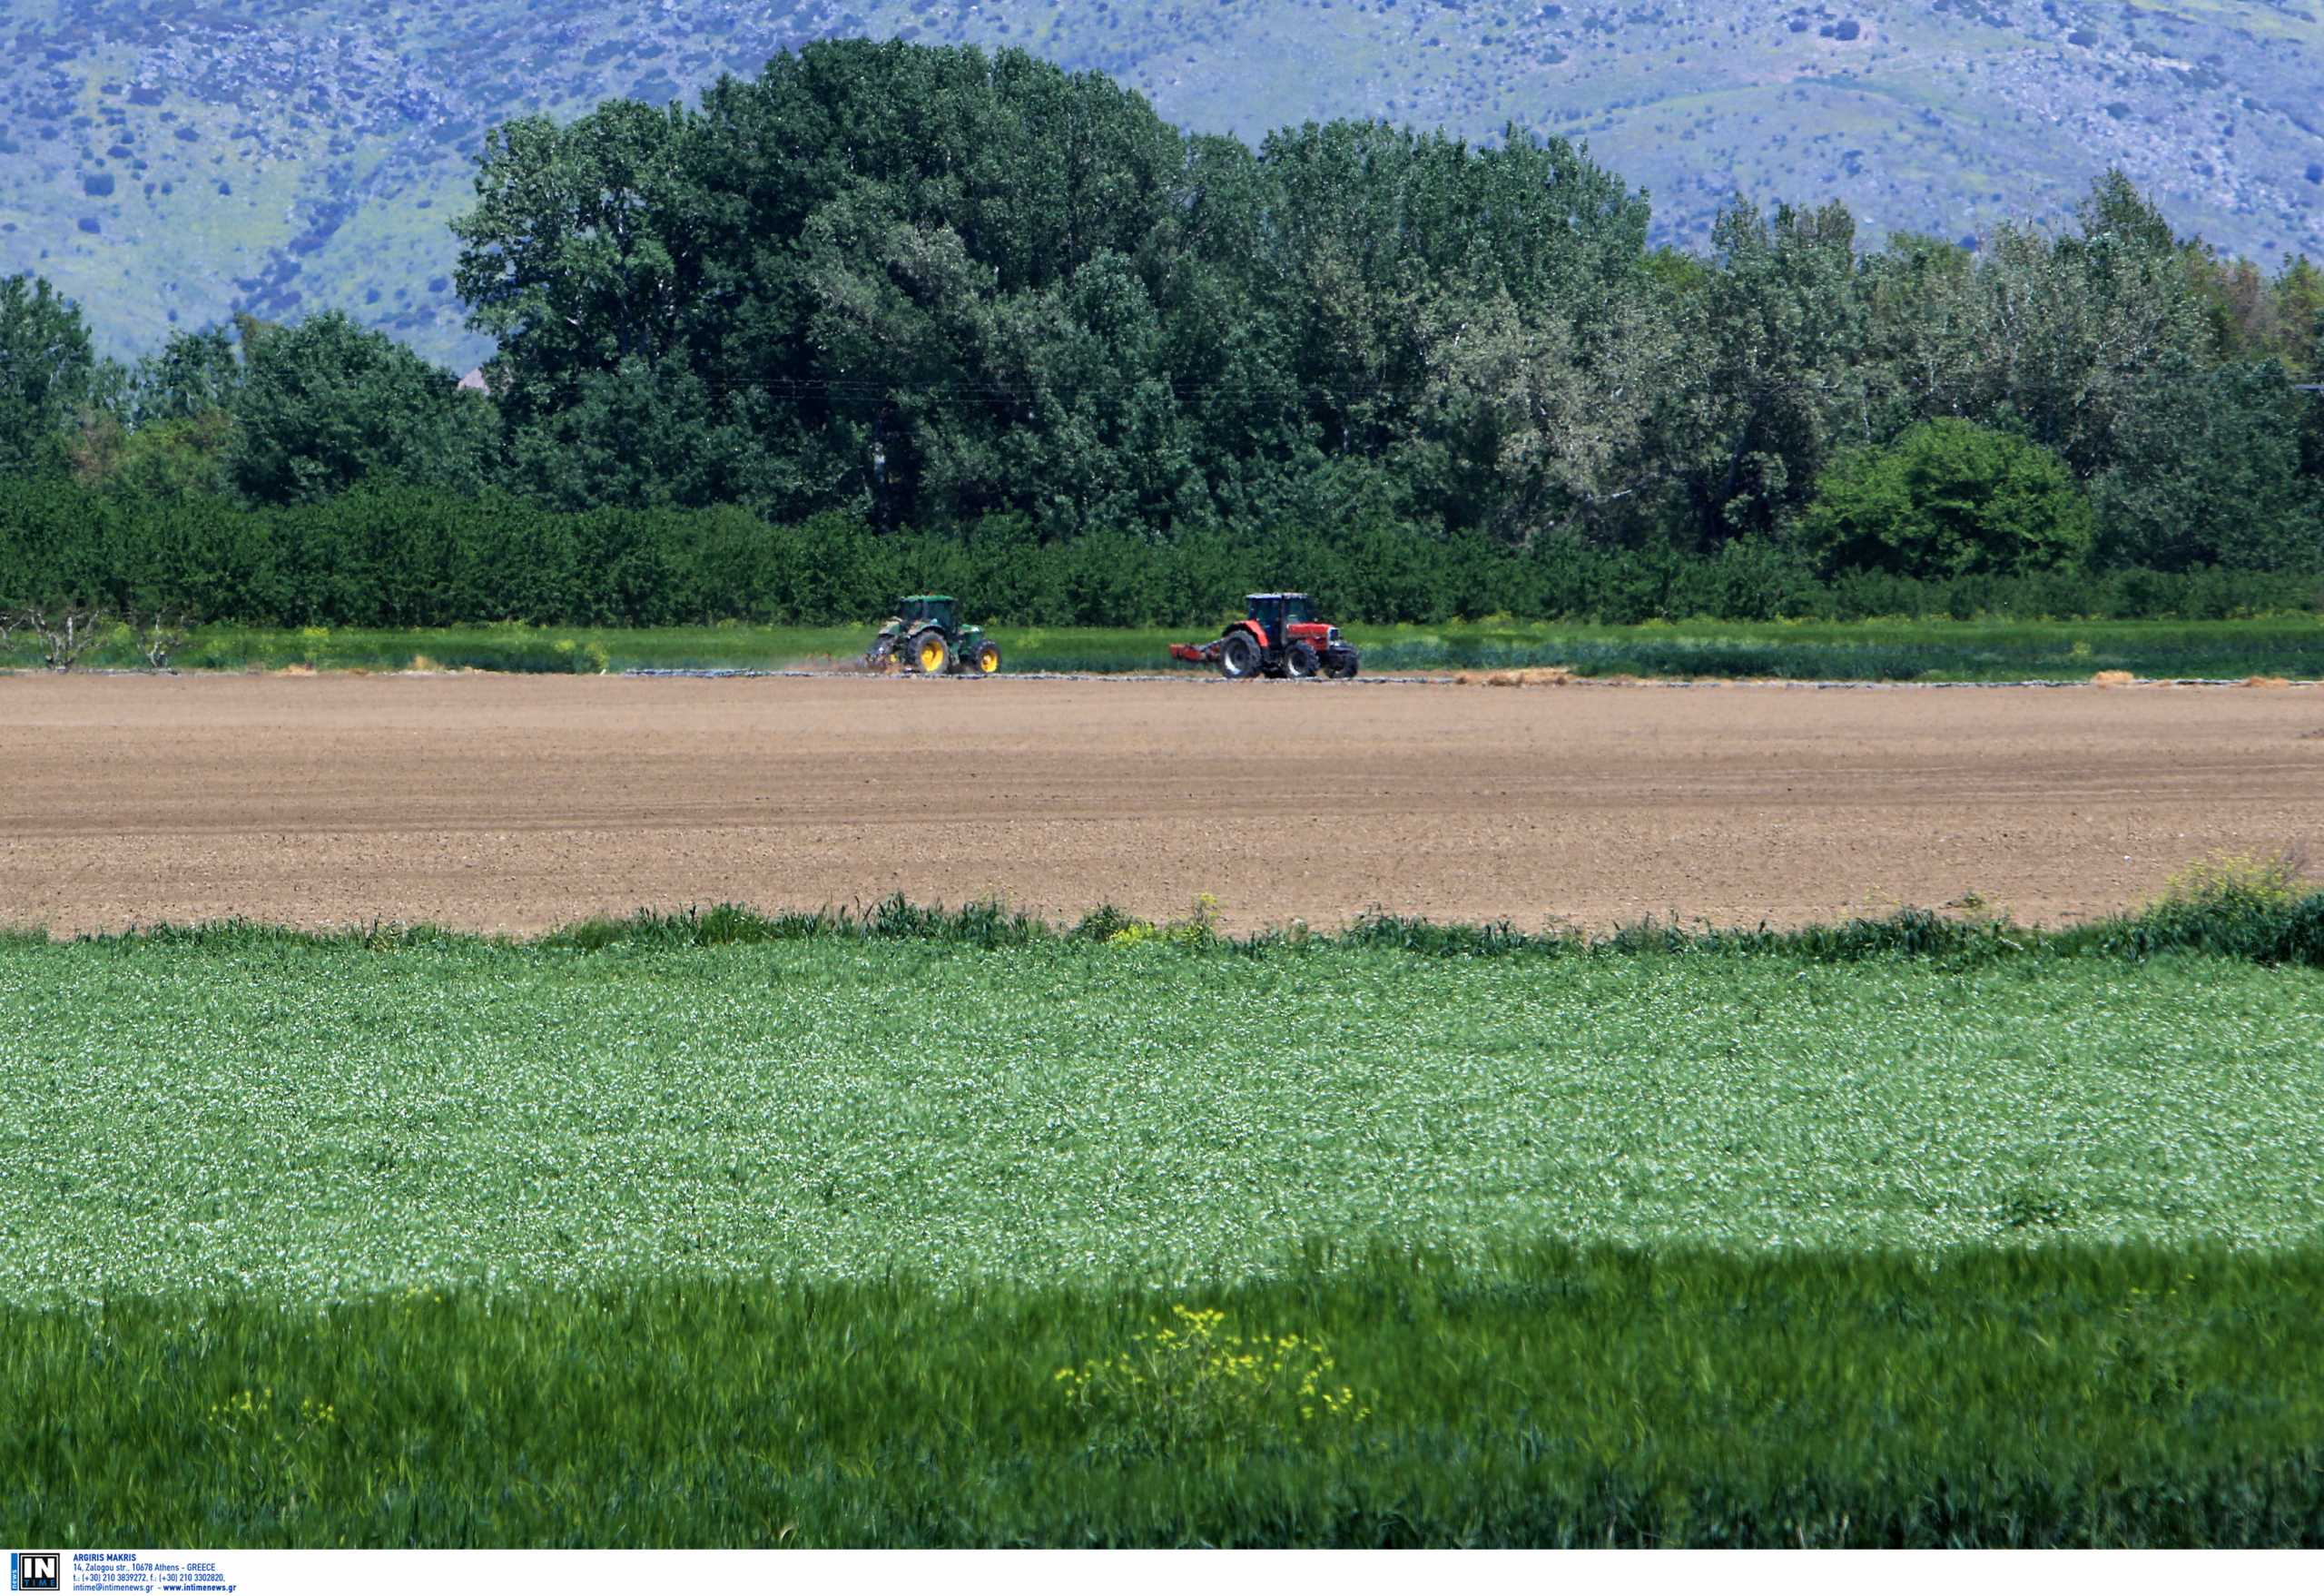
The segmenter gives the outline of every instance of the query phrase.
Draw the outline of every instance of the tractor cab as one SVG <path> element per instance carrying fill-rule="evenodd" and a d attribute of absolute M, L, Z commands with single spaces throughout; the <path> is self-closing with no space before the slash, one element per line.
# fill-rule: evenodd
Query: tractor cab
<path fill-rule="evenodd" d="M 921 595 L 902 597 L 898 602 L 896 616 L 902 621 L 907 631 L 915 631 L 923 626 L 931 626 L 938 627 L 949 635 L 955 631 L 955 599 L 950 596 Z"/>
<path fill-rule="evenodd" d="M 1314 609 L 1308 596 L 1301 593 L 1263 593 L 1246 595 L 1247 618 L 1261 627 L 1270 648 L 1282 648 L 1290 635 L 1289 626 L 1314 623 Z"/>

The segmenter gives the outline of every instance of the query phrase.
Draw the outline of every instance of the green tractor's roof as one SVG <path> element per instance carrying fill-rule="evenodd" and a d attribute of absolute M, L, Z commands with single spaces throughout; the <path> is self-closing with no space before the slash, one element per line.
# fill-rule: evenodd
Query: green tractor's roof
<path fill-rule="evenodd" d="M 955 602 L 951 596 L 942 595 L 924 594 L 904 596 L 899 602 L 905 603 L 917 603 L 938 602 L 949 603 Z"/>

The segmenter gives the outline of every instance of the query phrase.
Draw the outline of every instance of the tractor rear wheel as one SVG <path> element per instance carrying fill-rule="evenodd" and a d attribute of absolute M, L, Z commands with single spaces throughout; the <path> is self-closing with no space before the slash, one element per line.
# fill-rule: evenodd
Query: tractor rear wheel
<path fill-rule="evenodd" d="M 1294 679 L 1311 677 L 1316 674 L 1320 665 L 1319 656 L 1312 645 L 1303 641 L 1293 644 L 1285 657 L 1285 675 Z"/>
<path fill-rule="evenodd" d="M 934 675 L 945 674 L 951 665 L 951 653 L 948 641 L 941 633 L 931 629 L 921 634 L 912 644 L 912 660 L 918 670 L 924 675 Z"/>
<path fill-rule="evenodd" d="M 1256 674 L 1261 665 L 1261 652 L 1256 642 L 1247 631 L 1237 629 L 1227 634 L 1221 641 L 1218 661 L 1222 675 L 1228 679 L 1244 679 Z"/>
<path fill-rule="evenodd" d="M 972 663 L 977 673 L 983 675 L 995 675 L 1000 668 L 1001 657 L 998 646 L 989 641 L 980 645 L 973 653 Z"/>

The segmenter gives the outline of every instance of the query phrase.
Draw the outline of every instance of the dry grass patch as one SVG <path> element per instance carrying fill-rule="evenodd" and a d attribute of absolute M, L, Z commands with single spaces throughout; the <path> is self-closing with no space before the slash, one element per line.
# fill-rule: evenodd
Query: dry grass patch
<path fill-rule="evenodd" d="M 1561 666 L 1515 668 L 1482 673 L 1462 672 L 1456 675 L 1455 681 L 1462 685 L 1478 685 L 1500 687 L 1512 687 L 1535 685 L 1567 685 L 1578 680 L 1571 668 Z"/>
<path fill-rule="evenodd" d="M 2117 669 L 2098 671 L 2090 677 L 2090 685 L 2103 688 L 2123 687 L 2132 685 L 2136 679 L 2131 672 Z"/>

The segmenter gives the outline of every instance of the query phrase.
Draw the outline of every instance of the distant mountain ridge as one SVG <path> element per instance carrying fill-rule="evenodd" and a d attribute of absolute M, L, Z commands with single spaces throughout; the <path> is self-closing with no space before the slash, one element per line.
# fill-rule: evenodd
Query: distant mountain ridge
<path fill-rule="evenodd" d="M 546 6 L 508 0 L 12 0 L 0 36 L 0 274 L 35 271 L 81 301 L 108 348 L 125 353 L 243 309 L 271 318 L 340 307 L 447 363 L 469 365 L 482 350 L 452 292 L 450 219 L 469 202 L 470 159 L 491 122 L 534 111 L 567 118 L 614 94 L 666 102 L 813 38 L 855 34 L 1018 48 L 1121 79 L 1184 126 L 1254 137 L 1301 120 L 1366 115 L 1485 138 L 1509 122 L 1575 138 L 1653 200 L 1659 238 L 1699 244 L 1717 209 L 1738 190 L 1766 201 L 1846 200 L 1871 237 L 1903 229 L 1974 239 L 2004 220 L 2053 222 L 2106 165 L 2122 166 L 2182 231 L 2264 262 L 2324 247 L 2324 0 L 1876 0 L 1804 5 L 1775 0 L 1635 0 L 1632 4 L 1503 5 L 1423 0 L 1233 0 L 1171 5 L 738 0 Z"/>

